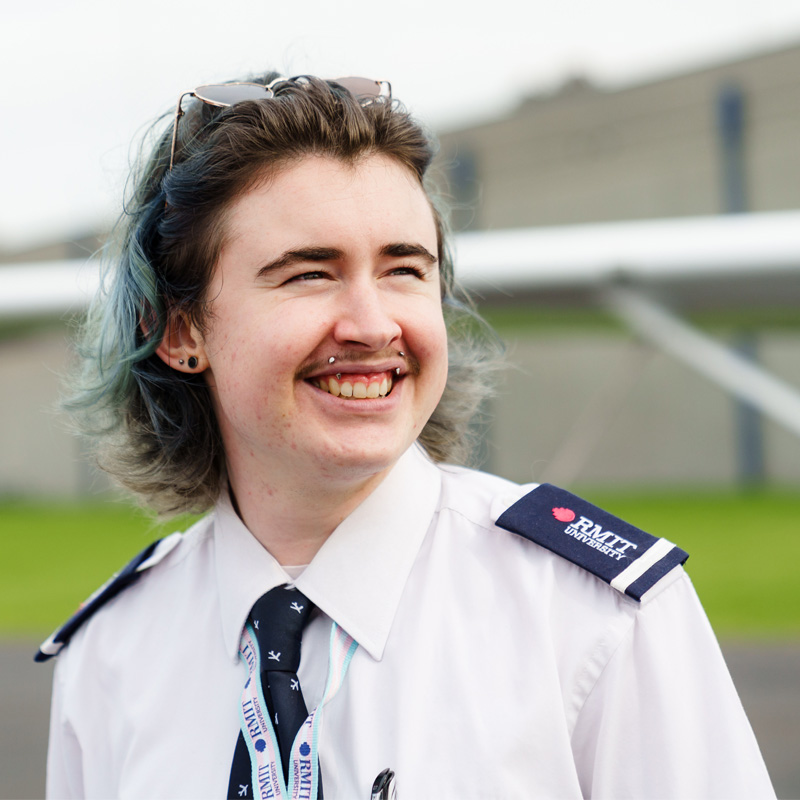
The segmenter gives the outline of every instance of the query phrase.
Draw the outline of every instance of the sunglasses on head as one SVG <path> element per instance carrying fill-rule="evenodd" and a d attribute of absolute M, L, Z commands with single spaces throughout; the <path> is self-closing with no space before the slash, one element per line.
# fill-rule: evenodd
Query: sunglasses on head
<path fill-rule="evenodd" d="M 303 75 L 293 78 L 278 78 L 266 85 L 247 82 L 202 85 L 193 90 L 182 93 L 179 98 L 175 114 L 170 156 L 169 172 L 173 167 L 177 141 L 178 125 L 180 118 L 186 113 L 182 109 L 182 102 L 185 97 L 189 96 L 215 107 L 230 107 L 240 102 L 252 100 L 265 100 L 273 98 L 275 94 L 273 87 L 281 83 L 307 82 Z M 379 100 L 387 102 L 391 100 L 391 86 L 389 82 L 357 77 L 345 77 L 329 81 L 348 91 L 364 106 Z"/>

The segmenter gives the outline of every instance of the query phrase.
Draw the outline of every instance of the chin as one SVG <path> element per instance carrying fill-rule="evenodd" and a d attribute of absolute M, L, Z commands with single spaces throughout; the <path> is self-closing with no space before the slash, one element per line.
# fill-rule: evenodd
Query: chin
<path fill-rule="evenodd" d="M 395 446 L 388 446 L 384 443 L 371 447 L 362 445 L 354 447 L 346 446 L 330 449 L 321 465 L 323 473 L 327 479 L 353 480 L 370 478 L 389 470 L 414 441 L 406 443 L 399 443 Z"/>

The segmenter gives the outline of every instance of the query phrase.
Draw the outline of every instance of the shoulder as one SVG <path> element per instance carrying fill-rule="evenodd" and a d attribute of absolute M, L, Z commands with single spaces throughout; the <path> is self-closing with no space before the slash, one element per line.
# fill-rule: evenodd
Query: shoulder
<path fill-rule="evenodd" d="M 462 468 L 444 466 L 440 511 L 453 513 L 486 532 L 503 534 L 498 549 L 505 544 L 517 550 L 512 540 L 520 539 L 538 546 L 528 553 L 533 560 L 554 557 L 568 566 L 567 572 L 577 570 L 591 575 L 608 585 L 609 589 L 636 603 L 653 596 L 655 587 L 663 588 L 670 582 L 662 580 L 687 560 L 688 554 L 668 540 L 654 536 L 567 491 L 549 484 L 521 486 L 495 476 Z"/>
<path fill-rule="evenodd" d="M 638 601 L 665 576 L 688 559 L 687 553 L 666 539 L 656 537 L 611 514 L 565 490 L 548 484 L 542 484 L 533 489 L 504 511 L 495 521 L 498 526 L 529 539 L 593 574 L 621 593 Z"/>
<path fill-rule="evenodd" d="M 151 582 L 180 564 L 185 562 L 205 539 L 210 526 L 208 516 L 197 523 L 185 533 L 175 532 L 150 544 L 88 597 L 71 617 L 43 642 L 33 659 L 38 662 L 45 661 L 57 655 L 67 646 L 74 635 L 82 628 L 102 609 L 133 586 L 147 579 Z"/>
<path fill-rule="evenodd" d="M 459 466 L 447 465 L 439 465 L 442 481 L 440 509 L 456 513 L 478 526 L 489 529 L 493 527 L 497 516 L 507 507 L 511 505 L 532 489 L 533 485 L 523 486 L 492 474 Z"/>

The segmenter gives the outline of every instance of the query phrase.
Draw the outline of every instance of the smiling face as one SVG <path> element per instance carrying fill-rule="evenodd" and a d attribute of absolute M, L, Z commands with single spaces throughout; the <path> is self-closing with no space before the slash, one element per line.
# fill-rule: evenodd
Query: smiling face
<path fill-rule="evenodd" d="M 210 313 L 204 333 L 193 330 L 199 360 L 211 390 L 234 489 L 279 490 L 281 483 L 303 481 L 307 485 L 366 480 L 383 475 L 418 436 L 442 396 L 447 374 L 447 343 L 440 298 L 437 235 L 430 204 L 417 180 L 406 168 L 382 156 L 370 156 L 351 166 L 330 158 L 309 156 L 238 199 L 227 216 L 226 241 L 208 290 Z"/>

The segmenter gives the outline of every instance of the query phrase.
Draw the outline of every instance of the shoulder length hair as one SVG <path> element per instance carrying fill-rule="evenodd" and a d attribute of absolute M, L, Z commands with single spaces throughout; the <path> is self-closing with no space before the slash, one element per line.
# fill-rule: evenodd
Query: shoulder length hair
<path fill-rule="evenodd" d="M 129 198 L 104 256 L 105 274 L 102 288 L 88 313 L 79 347 L 81 367 L 71 381 L 65 405 L 73 414 L 78 430 L 89 437 L 99 465 L 116 480 L 161 513 L 200 512 L 213 506 L 226 484 L 225 451 L 204 377 L 171 370 L 155 353 L 173 314 L 183 313 L 203 330 L 209 314 L 206 291 L 224 242 L 226 213 L 233 202 L 250 188 L 308 154 L 321 155 L 352 163 L 375 153 L 392 158 L 414 174 L 430 198 L 438 234 L 442 300 L 448 329 L 449 377 L 441 401 L 418 439 L 433 460 L 467 463 L 473 445 L 470 422 L 491 390 L 490 375 L 499 360 L 499 345 L 456 284 L 443 219 L 428 185 L 428 172 L 434 152 L 430 138 L 399 103 L 380 99 L 364 104 L 335 82 L 310 77 L 279 82 L 270 100 L 244 101 L 223 109 L 195 100 L 180 119 L 174 164 L 170 170 L 173 126 L 162 131 L 131 177 Z M 265 84 L 277 77 L 269 73 L 256 80 Z"/>

